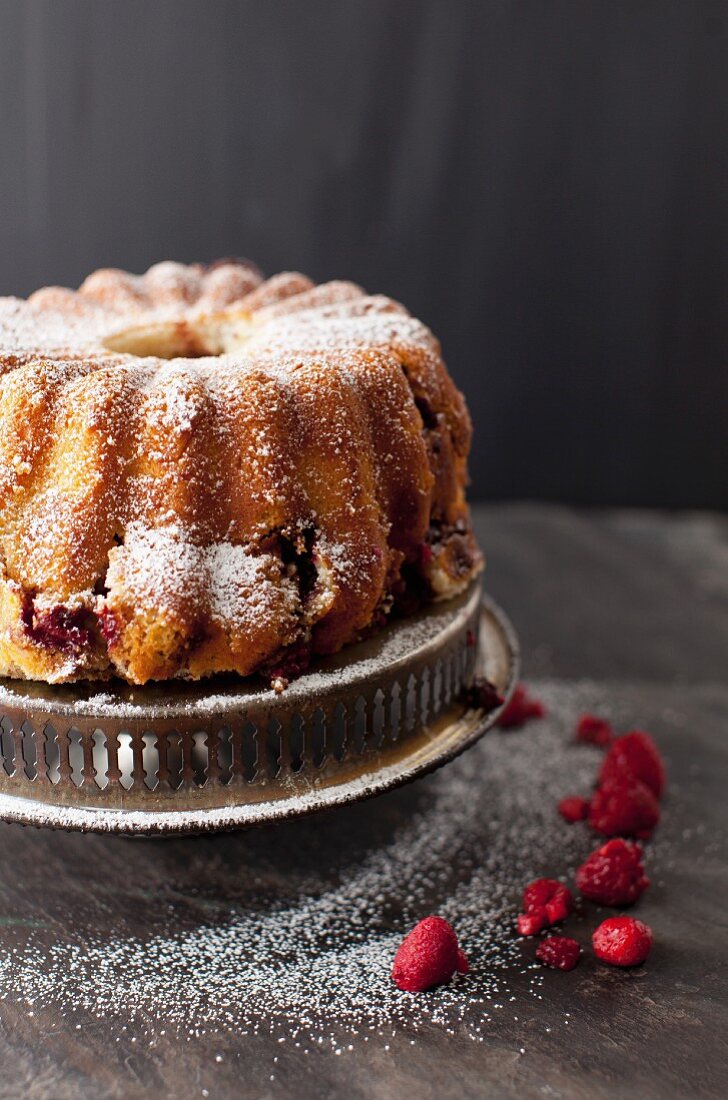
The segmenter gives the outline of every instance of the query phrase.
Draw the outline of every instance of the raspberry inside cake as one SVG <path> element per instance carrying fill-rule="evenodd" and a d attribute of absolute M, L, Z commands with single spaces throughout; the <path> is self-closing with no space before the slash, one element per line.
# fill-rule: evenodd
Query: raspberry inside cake
<path fill-rule="evenodd" d="M 199 678 L 217 673 L 262 674 L 280 681 L 300 673 L 315 654 L 329 654 L 383 626 L 391 614 L 461 593 L 482 567 L 465 497 L 471 427 L 464 401 L 447 372 L 436 337 L 398 303 L 343 281 L 316 285 L 301 274 L 283 273 L 266 280 L 247 262 L 223 261 L 214 265 L 159 263 L 140 277 L 112 269 L 95 271 L 78 290 L 46 287 L 26 299 L 0 298 L 0 675 L 56 682 L 116 676 L 135 684 L 175 677 Z"/>

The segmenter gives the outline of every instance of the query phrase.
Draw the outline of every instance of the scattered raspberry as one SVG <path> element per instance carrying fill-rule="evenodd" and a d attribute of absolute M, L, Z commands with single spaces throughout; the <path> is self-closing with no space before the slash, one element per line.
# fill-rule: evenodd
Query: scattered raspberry
<path fill-rule="evenodd" d="M 482 709 L 488 712 L 493 710 L 502 705 L 504 699 L 493 684 L 484 677 L 476 677 L 471 685 L 465 692 L 465 701 L 468 706 Z"/>
<path fill-rule="evenodd" d="M 518 915 L 517 922 L 518 933 L 523 936 L 528 937 L 538 934 L 546 925 L 546 919 L 545 910 L 542 909 L 530 914 L 524 913 Z"/>
<path fill-rule="evenodd" d="M 613 743 L 603 762 L 599 777 L 600 785 L 610 781 L 621 779 L 628 775 L 634 776 L 647 786 L 658 799 L 662 796 L 666 780 L 664 762 L 651 736 L 643 731 L 632 731 L 616 739 Z"/>
<path fill-rule="evenodd" d="M 653 793 L 645 784 L 630 776 L 625 776 L 621 781 L 606 783 L 595 792 L 590 804 L 588 819 L 590 825 L 597 831 L 606 836 L 633 836 L 643 839 L 649 838 L 660 819 L 660 807 Z"/>
<path fill-rule="evenodd" d="M 558 923 L 566 919 L 573 907 L 573 900 L 570 891 L 564 886 L 563 892 L 554 897 L 545 907 L 549 924 L 553 924 Z"/>
<path fill-rule="evenodd" d="M 576 729 L 576 737 L 578 741 L 601 747 L 608 747 L 614 738 L 614 731 L 609 722 L 592 714 L 583 714 L 579 719 Z"/>
<path fill-rule="evenodd" d="M 563 936 L 551 936 L 544 939 L 539 945 L 536 951 L 536 958 L 544 964 L 550 967 L 567 971 L 574 969 L 578 962 L 581 954 L 581 947 L 574 939 Z"/>
<path fill-rule="evenodd" d="M 459 949 L 455 932 L 447 921 L 437 916 L 428 916 L 419 922 L 405 938 L 396 953 L 391 977 L 400 989 L 409 992 L 422 992 L 450 980 L 455 971 L 466 973 L 468 969 L 468 962 L 463 952 Z"/>
<path fill-rule="evenodd" d="M 540 878 L 530 883 L 524 890 L 522 900 L 523 909 L 527 913 L 532 913 L 542 908 L 546 908 L 547 916 L 551 916 L 551 911 L 561 913 L 566 917 L 573 907 L 573 900 L 570 890 L 563 884 L 557 880 L 546 878 Z M 563 919 L 562 915 L 551 919 Z"/>
<path fill-rule="evenodd" d="M 586 820 L 588 816 L 590 804 L 588 800 L 580 796 L 567 796 L 558 802 L 558 811 L 565 820 L 570 823 Z"/>
<path fill-rule="evenodd" d="M 576 872 L 576 884 L 581 893 L 589 899 L 608 906 L 624 906 L 633 904 L 650 884 L 645 874 L 642 861 L 643 853 L 639 845 L 622 839 L 613 839 L 592 853 Z"/>
<path fill-rule="evenodd" d="M 557 880 L 543 878 L 532 881 L 524 890 L 522 902 L 524 912 L 518 918 L 518 930 L 523 935 L 534 935 L 546 927 L 564 920 L 573 909 L 573 898 L 569 889 Z"/>
<path fill-rule="evenodd" d="M 626 967 L 639 965 L 645 961 L 651 950 L 653 937 L 651 929 L 641 921 L 627 916 L 618 916 L 603 921 L 594 932 L 592 938 L 594 952 L 597 958 L 616 966 Z"/>
<path fill-rule="evenodd" d="M 543 717 L 546 713 L 546 708 L 541 701 L 529 695 L 524 684 L 520 683 L 515 688 L 512 696 L 497 720 L 497 725 L 503 728 L 519 728 L 531 719 Z"/>

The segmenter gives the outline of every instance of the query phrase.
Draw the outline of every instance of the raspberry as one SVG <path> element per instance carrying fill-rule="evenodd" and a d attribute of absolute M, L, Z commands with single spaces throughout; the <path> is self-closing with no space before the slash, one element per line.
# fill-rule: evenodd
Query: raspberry
<path fill-rule="evenodd" d="M 590 825 L 597 831 L 606 836 L 633 836 L 643 839 L 649 838 L 660 819 L 660 807 L 651 790 L 643 783 L 633 777 L 625 776 L 622 780 L 605 784 L 596 791 L 590 803 L 588 819 Z"/>
<path fill-rule="evenodd" d="M 634 918 L 626 916 L 618 916 L 603 921 L 593 933 L 592 940 L 595 955 L 601 960 L 616 966 L 626 967 L 639 965 L 645 961 L 649 954 L 652 946 L 652 930 L 642 922 Z"/>
<path fill-rule="evenodd" d="M 550 967 L 567 971 L 574 969 L 578 962 L 581 954 L 581 947 L 574 939 L 563 936 L 551 936 L 544 939 L 539 945 L 536 951 L 536 958 L 544 964 Z"/>
<path fill-rule="evenodd" d="M 545 910 L 542 909 L 531 914 L 523 913 L 518 915 L 517 922 L 517 927 L 519 932 L 522 936 L 529 937 L 535 935 L 543 929 L 546 925 L 546 917 Z"/>
<path fill-rule="evenodd" d="M 637 844 L 621 839 L 613 839 L 592 853 L 576 872 L 576 885 L 584 896 L 603 905 L 614 906 L 624 906 L 633 904 L 649 885 L 649 880 L 645 875 L 642 860 L 642 850 Z"/>
<path fill-rule="evenodd" d="M 455 971 L 468 973 L 468 960 L 458 946 L 456 934 L 450 924 L 439 916 L 428 916 L 419 922 L 406 937 L 396 952 L 391 977 L 400 989 L 410 992 L 422 992 L 450 980 Z"/>
<path fill-rule="evenodd" d="M 531 882 L 523 891 L 522 902 L 523 908 L 526 913 L 531 913 L 545 906 L 556 897 L 563 898 L 570 911 L 572 904 L 572 898 L 569 889 L 563 884 L 557 880 L 546 878 L 540 878 Z"/>
<path fill-rule="evenodd" d="M 558 802 L 558 811 L 565 820 L 570 823 L 586 820 L 589 810 L 589 801 L 581 796 L 567 796 Z"/>
<path fill-rule="evenodd" d="M 642 731 L 632 731 L 616 739 L 613 743 L 603 762 L 599 777 L 600 785 L 613 780 L 618 780 L 630 775 L 635 777 L 647 786 L 659 800 L 662 795 L 665 785 L 665 767 L 661 756 L 650 735 Z"/>
<path fill-rule="evenodd" d="M 559 922 L 565 919 L 573 907 L 573 898 L 568 888 L 556 880 L 544 878 L 533 881 L 524 889 L 522 903 L 524 911 L 518 918 L 518 931 L 525 936 L 534 935 L 545 927 Z"/>
<path fill-rule="evenodd" d="M 570 891 L 564 886 L 561 892 L 554 896 L 554 898 L 546 904 L 545 909 L 549 924 L 553 924 L 558 923 L 566 919 L 573 906 L 573 900 Z"/>
<path fill-rule="evenodd" d="M 579 719 L 576 729 L 576 737 L 578 741 L 601 747 L 607 747 L 612 741 L 614 737 L 614 732 L 609 722 L 591 714 L 583 714 Z"/>
<path fill-rule="evenodd" d="M 493 684 L 484 677 L 476 677 L 470 687 L 465 690 L 465 701 L 468 706 L 490 712 L 503 704 L 503 698 Z"/>
<path fill-rule="evenodd" d="M 524 684 L 520 683 L 515 687 L 512 696 L 497 720 L 497 725 L 502 728 L 517 728 L 522 726 L 531 719 L 543 717 L 546 713 L 546 708 L 541 701 L 529 695 Z"/>
<path fill-rule="evenodd" d="M 34 607 L 31 600 L 26 599 L 21 615 L 25 631 L 35 644 L 51 649 L 58 649 L 71 655 L 91 645 L 92 637 L 92 619 L 89 612 L 83 608 L 70 608 L 63 605 L 58 605 L 40 610 Z"/>
<path fill-rule="evenodd" d="M 99 625 L 100 631 L 106 643 L 109 650 L 111 650 L 117 646 L 120 640 L 122 631 L 122 626 L 120 621 L 116 614 L 105 606 L 98 615 Z"/>
<path fill-rule="evenodd" d="M 283 692 L 291 680 L 297 679 L 306 671 L 310 663 L 312 655 L 310 644 L 301 641 L 281 649 L 271 662 L 261 667 L 259 671 L 262 676 L 277 693 Z"/>

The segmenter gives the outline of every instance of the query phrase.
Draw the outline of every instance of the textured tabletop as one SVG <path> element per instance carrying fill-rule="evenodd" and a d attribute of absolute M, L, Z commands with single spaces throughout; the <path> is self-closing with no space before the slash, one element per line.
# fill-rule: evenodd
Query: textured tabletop
<path fill-rule="evenodd" d="M 441 1099 L 488 1096 L 633 1097 L 723 1096 L 728 1080 L 726 797 L 728 774 L 728 519 L 705 515 L 669 516 L 641 512 L 587 513 L 558 508 L 515 505 L 481 508 L 476 521 L 488 558 L 487 589 L 508 610 L 521 637 L 525 678 L 548 704 L 549 718 L 517 732 L 492 732 L 476 748 L 427 779 L 370 802 L 282 826 L 197 840 L 137 841 L 0 827 L 0 1097 L 70 1097 L 411 1097 Z M 553 809 L 559 796 L 588 789 L 599 756 L 570 742 L 575 717 L 586 708 L 610 716 L 620 730 L 640 726 L 652 731 L 668 760 L 670 782 L 661 824 L 646 852 L 652 886 L 639 904 L 639 915 L 655 929 L 655 948 L 646 966 L 627 972 L 596 965 L 588 951 L 574 973 L 547 972 L 533 964 L 534 944 L 512 934 L 520 890 L 530 877 L 571 872 L 594 844 L 584 827 L 563 824 Z M 387 975 L 401 934 L 430 911 L 454 922 L 472 969 L 445 988 L 419 997 L 396 991 Z M 565 927 L 586 945 L 601 913 L 586 904 Z"/>

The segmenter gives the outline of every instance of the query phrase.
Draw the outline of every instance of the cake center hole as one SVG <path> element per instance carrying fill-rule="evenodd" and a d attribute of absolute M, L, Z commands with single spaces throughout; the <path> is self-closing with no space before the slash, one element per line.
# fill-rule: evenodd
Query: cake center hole
<path fill-rule="evenodd" d="M 245 342 L 250 325 L 246 317 L 234 314 L 219 314 L 213 317 L 164 321 L 138 325 L 107 335 L 102 344 L 112 352 L 129 354 L 141 357 L 153 357 L 165 359 L 187 358 L 192 359 L 221 355 L 237 349 Z"/>
<path fill-rule="evenodd" d="M 205 356 L 220 354 L 222 350 L 187 321 L 171 321 L 135 326 L 109 335 L 104 341 L 104 347 L 113 352 L 124 353 L 142 357 L 154 357 L 166 359 L 181 358 L 199 358 Z"/>

